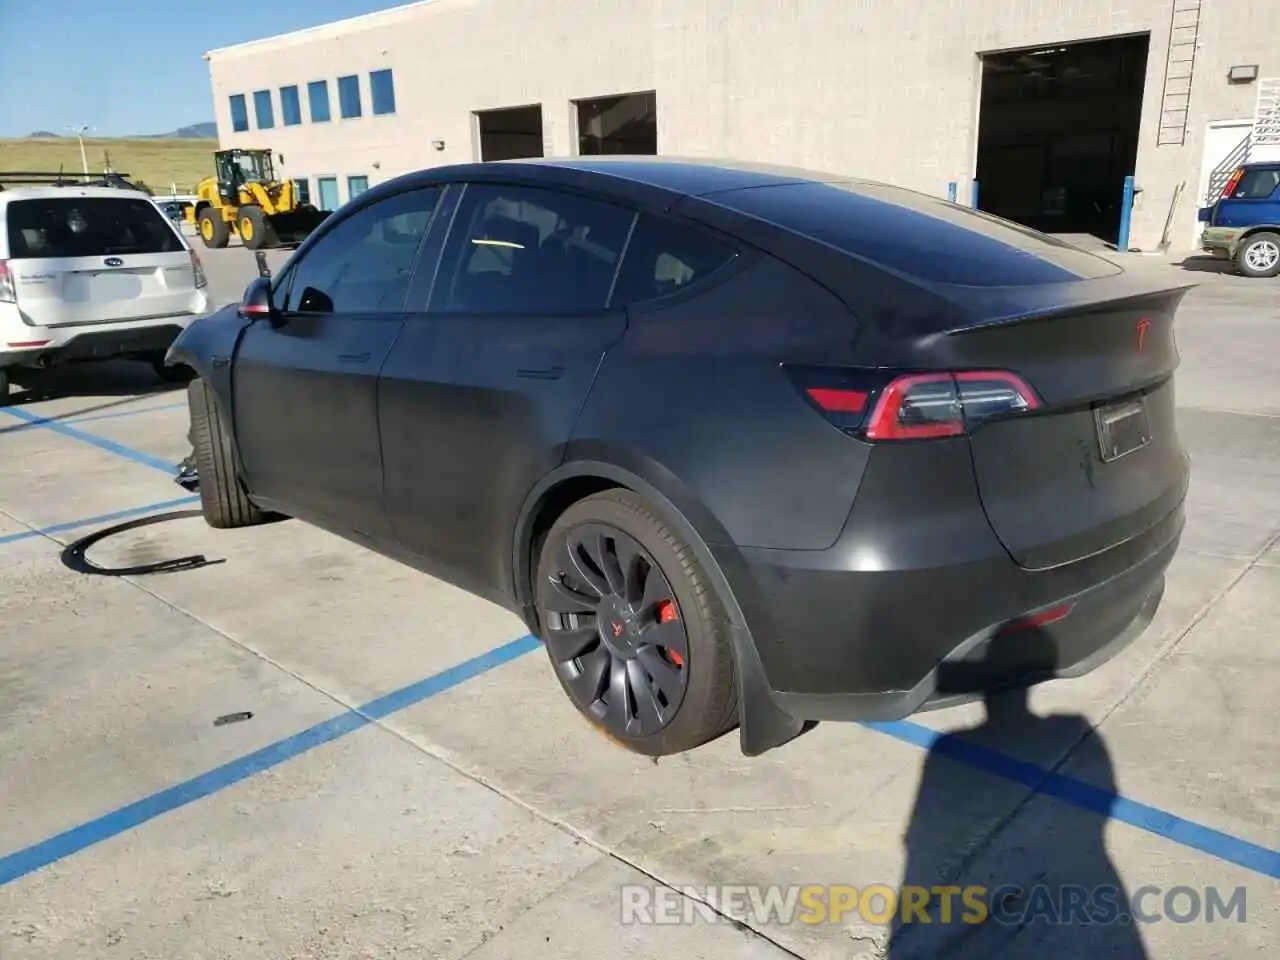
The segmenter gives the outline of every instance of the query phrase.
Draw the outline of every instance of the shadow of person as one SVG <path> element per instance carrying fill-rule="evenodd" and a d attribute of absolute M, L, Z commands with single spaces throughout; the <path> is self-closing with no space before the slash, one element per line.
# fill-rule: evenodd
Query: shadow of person
<path fill-rule="evenodd" d="M 1143 960 L 1146 956 L 1140 932 L 1130 917 L 1130 897 L 1105 849 L 1103 817 L 1049 798 L 1029 795 L 1030 786 L 1070 750 L 1073 774 L 1110 796 L 1116 790 L 1109 754 L 1086 718 L 1077 714 L 1039 716 L 1029 711 L 1027 685 L 1053 676 L 1057 646 L 1041 628 L 1031 628 L 995 637 L 976 658 L 939 669 L 939 696 L 958 697 L 996 689 L 983 695 L 985 718 L 980 725 L 938 737 L 926 757 L 916 802 L 905 838 L 906 865 L 886 956 L 892 960 L 911 958 L 999 958 Z M 1149 913 L 1159 902 L 1153 899 L 1140 904 Z"/>

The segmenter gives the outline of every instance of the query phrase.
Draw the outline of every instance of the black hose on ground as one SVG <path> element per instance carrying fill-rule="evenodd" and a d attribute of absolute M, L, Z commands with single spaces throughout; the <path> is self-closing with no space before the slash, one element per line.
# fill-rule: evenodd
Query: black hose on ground
<path fill-rule="evenodd" d="M 189 570 L 225 562 L 221 559 L 211 561 L 201 554 L 127 567 L 108 568 L 94 564 L 86 556 L 88 549 L 108 537 L 145 526 L 177 519 L 202 516 L 202 511 L 195 509 L 174 511 L 138 518 L 95 531 L 67 545 L 61 553 L 62 563 L 70 569 L 83 574 L 114 576 L 133 576 Z"/>

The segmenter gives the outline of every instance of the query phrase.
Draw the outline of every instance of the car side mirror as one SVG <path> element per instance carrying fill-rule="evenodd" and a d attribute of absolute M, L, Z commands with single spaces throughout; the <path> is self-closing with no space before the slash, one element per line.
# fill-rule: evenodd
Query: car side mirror
<path fill-rule="evenodd" d="M 274 326 L 278 324 L 279 315 L 272 304 L 270 279 L 266 277 L 258 277 L 248 285 L 243 295 L 238 311 L 240 317 L 250 320 L 265 319 Z"/>

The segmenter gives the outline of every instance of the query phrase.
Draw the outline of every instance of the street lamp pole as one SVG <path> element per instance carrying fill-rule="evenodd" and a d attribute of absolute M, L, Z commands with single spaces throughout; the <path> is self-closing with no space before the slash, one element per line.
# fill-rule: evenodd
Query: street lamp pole
<path fill-rule="evenodd" d="M 87 182 L 89 175 L 89 171 L 86 152 L 84 142 L 84 133 L 94 128 L 87 125 L 83 125 L 78 127 L 73 127 L 66 128 L 77 136 L 82 162 L 82 167 L 84 179 Z"/>

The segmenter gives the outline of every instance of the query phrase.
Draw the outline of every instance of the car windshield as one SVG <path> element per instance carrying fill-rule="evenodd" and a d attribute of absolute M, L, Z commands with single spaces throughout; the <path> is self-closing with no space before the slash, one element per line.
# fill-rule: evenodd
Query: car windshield
<path fill-rule="evenodd" d="M 150 200 L 128 197 L 85 197 L 67 196 L 16 200 L 8 204 L 7 221 L 10 255 L 13 259 L 54 258 L 182 252 L 181 240 Z"/>

